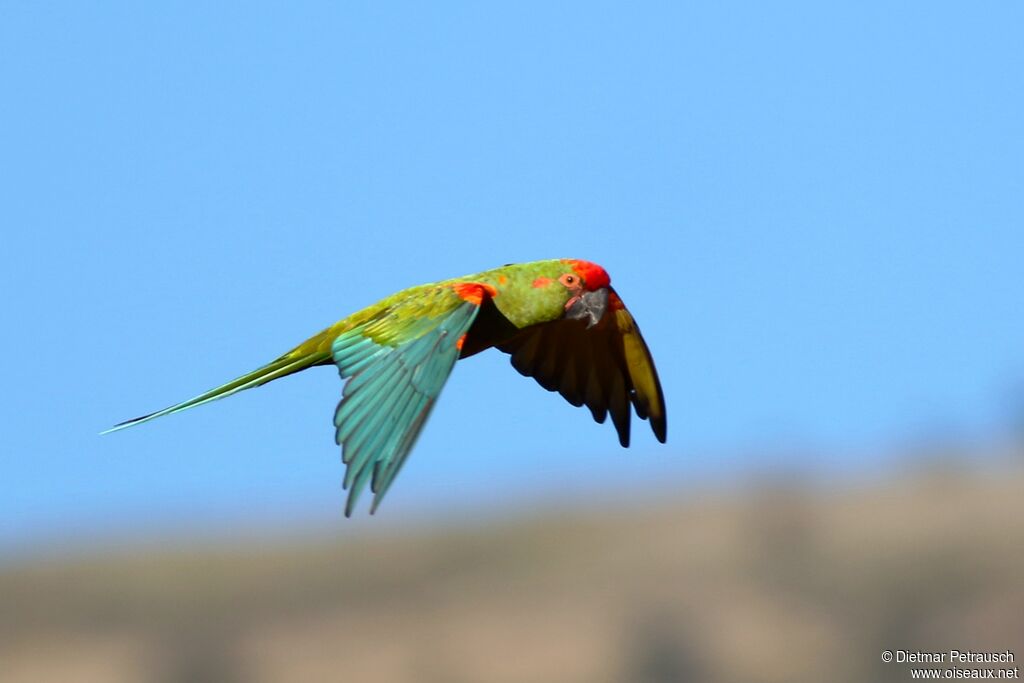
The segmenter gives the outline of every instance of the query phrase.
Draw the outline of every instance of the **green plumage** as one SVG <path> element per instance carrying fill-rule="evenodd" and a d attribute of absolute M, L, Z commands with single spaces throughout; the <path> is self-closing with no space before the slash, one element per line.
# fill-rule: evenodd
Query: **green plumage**
<path fill-rule="evenodd" d="M 607 273 L 584 261 L 552 260 L 513 265 L 403 290 L 336 323 L 265 366 L 189 400 L 113 427 L 111 432 L 206 403 L 316 365 L 335 363 L 345 385 L 334 416 L 335 435 L 346 469 L 343 486 L 349 491 L 345 515 L 350 515 L 367 483 L 375 495 L 370 512 L 375 510 L 405 462 L 457 359 L 494 346 L 513 355 L 513 365 L 552 391 L 558 391 L 575 405 L 588 405 L 599 422 L 610 411 L 624 446 L 628 444 L 629 407 L 632 402 L 641 418 L 650 417 L 656 436 L 665 441 L 663 398 L 647 348 L 620 301 L 594 325 L 567 319 L 567 310 L 584 292 L 608 287 Z M 576 334 L 570 346 L 559 341 Z"/>

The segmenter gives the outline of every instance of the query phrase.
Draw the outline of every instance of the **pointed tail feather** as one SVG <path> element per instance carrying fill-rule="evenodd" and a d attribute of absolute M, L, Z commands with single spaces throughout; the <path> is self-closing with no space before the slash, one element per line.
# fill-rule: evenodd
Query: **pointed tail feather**
<path fill-rule="evenodd" d="M 158 411 L 120 423 L 100 433 L 102 435 L 147 422 L 156 418 L 175 413 L 219 399 L 255 387 L 315 365 L 331 361 L 329 353 L 319 352 L 308 354 L 296 354 L 302 347 L 262 367 L 188 400 Z"/>

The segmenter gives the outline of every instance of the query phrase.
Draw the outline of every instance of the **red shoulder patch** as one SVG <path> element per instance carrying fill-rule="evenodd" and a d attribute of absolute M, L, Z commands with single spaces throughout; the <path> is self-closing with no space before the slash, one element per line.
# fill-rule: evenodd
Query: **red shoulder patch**
<path fill-rule="evenodd" d="M 489 284 L 472 282 L 458 283 L 452 286 L 453 291 L 461 298 L 478 306 L 482 304 L 483 298 L 486 295 L 493 298 L 498 294 L 497 290 Z"/>
<path fill-rule="evenodd" d="M 625 306 L 621 299 L 612 288 L 609 293 L 608 307 L 612 311 L 617 311 L 625 309 Z"/>
<path fill-rule="evenodd" d="M 609 286 L 610 279 L 606 271 L 600 266 L 588 261 L 576 259 L 563 259 L 562 261 L 570 266 L 579 276 L 583 278 L 587 290 L 592 291 Z"/>

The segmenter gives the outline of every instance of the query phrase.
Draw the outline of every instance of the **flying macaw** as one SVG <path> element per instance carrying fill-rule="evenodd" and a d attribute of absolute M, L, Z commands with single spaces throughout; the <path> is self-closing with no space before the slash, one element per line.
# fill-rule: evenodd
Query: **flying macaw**
<path fill-rule="evenodd" d="M 616 293 L 605 270 L 594 263 L 573 259 L 554 259 L 505 266 L 480 273 L 405 289 L 332 325 L 261 368 L 179 404 L 118 424 L 104 434 L 210 402 L 317 365 L 336 365 L 345 384 L 334 416 L 335 440 L 341 447 L 345 466 L 344 487 L 349 492 L 344 513 L 349 517 L 368 480 L 374 497 L 370 510 L 373 514 L 404 463 L 457 359 L 466 358 L 493 346 L 510 355 L 513 367 L 550 391 L 557 391 L 574 406 L 587 405 L 598 424 L 610 413 L 622 447 L 630 445 L 630 403 L 641 419 L 649 419 L 656 438 L 665 443 L 667 426 L 663 394 L 651 355 L 630 313 Z"/>

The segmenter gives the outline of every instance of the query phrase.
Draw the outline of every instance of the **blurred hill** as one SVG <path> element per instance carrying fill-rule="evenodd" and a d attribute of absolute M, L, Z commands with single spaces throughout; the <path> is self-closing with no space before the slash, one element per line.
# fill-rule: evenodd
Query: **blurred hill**
<path fill-rule="evenodd" d="M 974 649 L 1024 651 L 1024 467 L 1011 457 L 983 473 L 945 461 L 920 466 L 884 482 L 828 486 L 797 485 L 782 478 L 730 491 L 690 492 L 640 508 L 540 512 L 517 520 L 347 540 L 331 535 L 298 541 L 282 538 L 161 546 L 158 540 L 87 555 L 26 559 L 0 568 L 0 681 L 370 681 L 592 683 L 607 681 L 906 681 L 908 665 L 880 663 L 882 649 Z"/>

